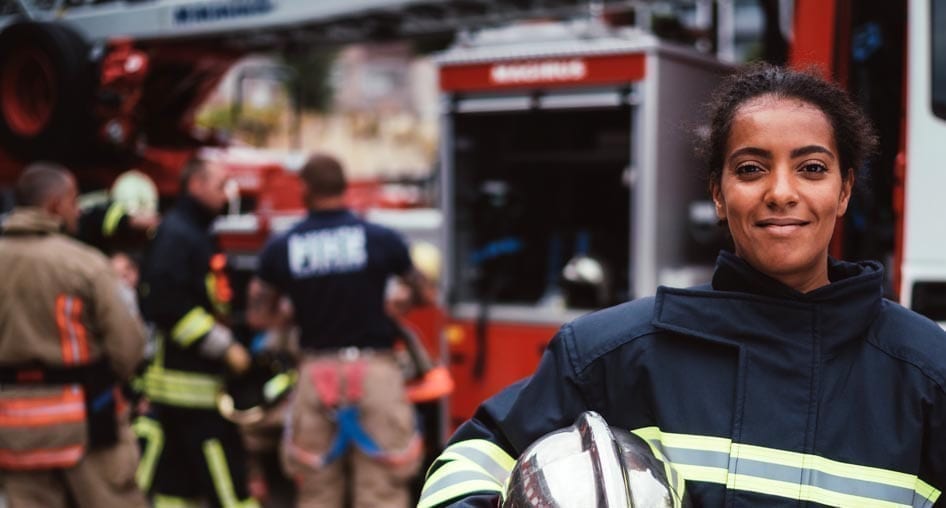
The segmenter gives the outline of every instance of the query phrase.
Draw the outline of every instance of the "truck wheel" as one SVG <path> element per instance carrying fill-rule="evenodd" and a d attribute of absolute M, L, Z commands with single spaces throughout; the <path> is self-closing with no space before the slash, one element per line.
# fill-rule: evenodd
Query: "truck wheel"
<path fill-rule="evenodd" d="M 68 154 L 88 139 L 83 136 L 90 131 L 94 66 L 89 58 L 89 45 L 81 36 L 65 26 L 51 23 L 18 22 L 0 31 L 0 143 L 13 154 L 26 158 L 57 158 Z"/>

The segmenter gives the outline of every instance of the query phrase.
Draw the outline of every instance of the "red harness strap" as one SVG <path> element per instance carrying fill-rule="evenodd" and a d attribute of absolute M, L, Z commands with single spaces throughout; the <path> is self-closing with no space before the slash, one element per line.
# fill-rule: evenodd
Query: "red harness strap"
<path fill-rule="evenodd" d="M 363 384 L 364 374 L 367 366 L 365 360 L 355 360 L 355 361 L 344 364 L 346 387 L 346 399 L 349 404 L 354 404 L 361 400 L 363 393 Z"/>
<path fill-rule="evenodd" d="M 332 362 L 326 361 L 317 361 L 310 367 L 309 372 L 312 383 L 318 394 L 319 398 L 324 406 L 331 408 L 337 407 L 340 397 L 340 380 L 335 366 Z"/>
<path fill-rule="evenodd" d="M 355 404 L 361 400 L 364 392 L 363 382 L 367 366 L 365 361 L 361 359 L 340 363 L 330 360 L 316 361 L 309 369 L 310 380 L 315 388 L 323 405 L 329 408 Z"/>

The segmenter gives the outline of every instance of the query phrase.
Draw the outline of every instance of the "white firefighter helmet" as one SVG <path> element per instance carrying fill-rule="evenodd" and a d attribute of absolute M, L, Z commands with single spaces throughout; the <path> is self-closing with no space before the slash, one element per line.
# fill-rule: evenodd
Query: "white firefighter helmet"
<path fill-rule="evenodd" d="M 118 176 L 110 190 L 110 198 L 124 206 L 126 210 L 133 214 L 140 213 L 145 214 L 156 213 L 158 209 L 158 196 L 157 187 L 150 177 L 140 171 L 133 169 L 125 172 Z"/>
<path fill-rule="evenodd" d="M 676 508 L 690 506 L 685 497 L 682 477 L 674 471 L 671 465 L 660 460 L 645 441 L 628 431 L 611 426 L 597 413 L 590 411 L 581 414 L 573 425 L 541 437 L 526 449 L 519 458 L 510 475 L 503 498 L 502 508 L 529 508 L 542 507 L 565 508 Z"/>

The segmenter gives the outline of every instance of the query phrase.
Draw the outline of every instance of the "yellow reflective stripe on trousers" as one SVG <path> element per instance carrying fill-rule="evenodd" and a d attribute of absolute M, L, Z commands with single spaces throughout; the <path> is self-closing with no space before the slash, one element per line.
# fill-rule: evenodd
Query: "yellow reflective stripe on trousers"
<path fill-rule="evenodd" d="M 428 508 L 458 497 L 478 492 L 501 494 L 505 483 L 515 463 L 515 459 L 497 445 L 487 440 L 475 439 L 456 443 L 448 447 L 437 459 L 431 469 L 438 464 L 443 464 L 427 476 L 418 505 L 419 508 Z"/>
<path fill-rule="evenodd" d="M 215 323 L 215 319 L 203 308 L 198 306 L 193 308 L 178 321 L 171 330 L 171 339 L 185 348 L 211 331 Z"/>
<path fill-rule="evenodd" d="M 259 506 L 255 499 L 249 498 L 241 501 L 237 499 L 225 454 L 219 439 L 211 439 L 203 442 L 203 451 L 218 499 L 223 508 L 258 508 Z"/>
<path fill-rule="evenodd" d="M 198 499 L 183 498 L 158 494 L 153 497 L 153 504 L 154 508 L 201 508 L 205 505 Z"/>
<path fill-rule="evenodd" d="M 108 237 L 112 236 L 115 232 L 125 211 L 124 206 L 118 202 L 113 202 L 106 211 L 102 226 L 102 230 L 103 236 Z"/>
<path fill-rule="evenodd" d="M 143 416 L 135 419 L 132 428 L 137 437 L 144 439 L 145 444 L 141 459 L 136 470 L 136 483 L 141 490 L 147 492 L 150 488 L 152 483 L 157 462 L 163 448 L 164 440 L 164 436 L 163 431 L 158 422 L 153 419 Z"/>
<path fill-rule="evenodd" d="M 631 431 L 660 449 L 687 480 L 725 484 L 729 489 L 747 491 L 836 506 L 879 507 L 931 507 L 942 493 L 915 475 L 836 461 L 819 456 L 732 442 L 725 438 L 661 432 L 656 426 Z"/>
<path fill-rule="evenodd" d="M 217 376 L 164 369 L 156 366 L 148 367 L 143 377 L 144 391 L 150 400 L 169 405 L 196 408 L 216 408 L 216 397 L 223 387 L 222 377 Z"/>

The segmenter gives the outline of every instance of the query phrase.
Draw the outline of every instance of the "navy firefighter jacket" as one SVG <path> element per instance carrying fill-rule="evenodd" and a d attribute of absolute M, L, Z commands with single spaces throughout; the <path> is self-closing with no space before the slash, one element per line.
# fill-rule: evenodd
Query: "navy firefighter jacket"
<path fill-rule="evenodd" d="M 165 404 L 198 408 L 215 408 L 215 392 L 225 371 L 224 362 L 206 357 L 198 351 L 219 318 L 225 318 L 228 312 L 229 290 L 224 274 L 214 266 L 216 247 L 209 229 L 215 216 L 189 195 L 182 195 L 162 221 L 145 257 L 141 270 L 140 301 L 143 317 L 155 325 L 159 337 L 154 358 L 145 379 L 147 393 L 152 400 Z"/>
<path fill-rule="evenodd" d="M 511 386 L 482 404 L 472 419 L 461 426 L 429 472 L 419 506 L 494 506 L 516 457 L 539 436 L 570 425 L 582 411 L 596 410 L 613 426 L 633 431 L 665 455 L 685 480 L 686 490 L 695 506 L 717 507 L 790 506 L 946 506 L 938 501 L 946 481 L 946 333 L 933 322 L 882 297 L 883 272 L 880 264 L 829 261 L 830 284 L 803 295 L 757 272 L 733 254 L 721 253 L 711 285 L 687 289 L 660 288 L 656 295 L 593 313 L 564 326 L 550 343 L 534 375 Z"/>

